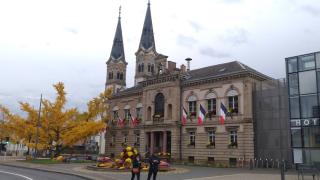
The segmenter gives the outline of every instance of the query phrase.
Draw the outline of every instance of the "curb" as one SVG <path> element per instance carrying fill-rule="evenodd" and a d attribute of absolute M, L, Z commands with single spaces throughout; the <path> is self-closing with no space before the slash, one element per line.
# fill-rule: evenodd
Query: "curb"
<path fill-rule="evenodd" d="M 77 174 L 64 172 L 54 170 L 50 170 L 37 168 L 28 167 L 16 165 L 10 164 L 8 164 L 0 162 L 0 165 L 4 166 L 13 167 L 27 169 L 35 170 L 45 172 L 57 173 L 65 175 L 69 175 L 82 178 L 82 179 L 91 180 L 95 180 L 95 179 L 85 176 Z"/>

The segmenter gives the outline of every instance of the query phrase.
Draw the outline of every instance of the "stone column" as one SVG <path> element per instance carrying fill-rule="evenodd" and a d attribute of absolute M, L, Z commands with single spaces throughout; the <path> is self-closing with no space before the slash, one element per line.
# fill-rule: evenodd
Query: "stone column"
<path fill-rule="evenodd" d="M 162 152 L 167 152 L 167 131 L 163 131 L 163 147 Z"/>
<path fill-rule="evenodd" d="M 154 132 L 150 132 L 150 153 L 151 155 L 154 151 Z"/>

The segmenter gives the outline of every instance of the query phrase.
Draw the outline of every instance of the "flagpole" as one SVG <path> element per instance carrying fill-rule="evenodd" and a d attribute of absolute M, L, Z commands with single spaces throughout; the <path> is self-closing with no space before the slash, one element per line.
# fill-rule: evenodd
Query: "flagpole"
<path fill-rule="evenodd" d="M 40 122 L 41 110 L 42 99 L 42 95 L 41 93 L 40 102 L 38 116 L 37 124 L 36 133 L 35 152 L 35 159 L 37 158 L 38 150 L 39 133 Z"/>

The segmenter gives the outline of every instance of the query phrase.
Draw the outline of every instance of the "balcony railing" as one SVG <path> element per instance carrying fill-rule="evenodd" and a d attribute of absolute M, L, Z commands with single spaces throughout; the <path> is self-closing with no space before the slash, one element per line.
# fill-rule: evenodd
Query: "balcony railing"
<path fill-rule="evenodd" d="M 164 117 L 160 115 L 154 115 L 153 118 L 153 122 L 156 123 L 163 123 L 164 121 Z"/>

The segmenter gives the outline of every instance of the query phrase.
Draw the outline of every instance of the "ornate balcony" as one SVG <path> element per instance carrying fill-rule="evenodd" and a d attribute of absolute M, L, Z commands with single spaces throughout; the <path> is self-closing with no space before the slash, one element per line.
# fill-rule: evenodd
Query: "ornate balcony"
<path fill-rule="evenodd" d="M 164 121 L 164 116 L 162 115 L 154 115 L 153 118 L 153 122 L 156 123 L 163 123 Z"/>

